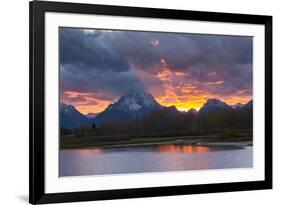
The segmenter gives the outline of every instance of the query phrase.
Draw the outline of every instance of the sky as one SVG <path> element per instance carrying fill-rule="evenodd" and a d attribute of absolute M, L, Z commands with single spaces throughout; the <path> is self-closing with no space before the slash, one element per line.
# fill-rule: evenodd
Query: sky
<path fill-rule="evenodd" d="M 253 91 L 252 85 L 253 81 L 253 37 L 239 36 L 207 35 L 196 34 L 176 33 L 126 31 L 69 28 L 61 27 L 59 31 L 60 75 L 60 101 L 65 103 L 74 105 L 81 113 L 98 113 L 102 111 L 111 103 L 116 101 L 121 96 L 137 90 L 145 90 L 151 93 L 162 106 L 176 106 L 178 110 L 186 111 L 192 108 L 199 109 L 209 98 L 217 98 L 231 105 L 238 103 L 244 104 L 251 100 Z"/>

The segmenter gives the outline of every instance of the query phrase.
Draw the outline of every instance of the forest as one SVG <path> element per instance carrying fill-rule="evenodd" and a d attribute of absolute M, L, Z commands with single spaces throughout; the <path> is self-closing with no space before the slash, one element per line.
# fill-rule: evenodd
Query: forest
<path fill-rule="evenodd" d="M 196 112 L 195 110 L 191 110 L 188 112 L 171 112 L 171 110 L 163 109 L 161 110 L 156 110 L 146 114 L 141 117 L 130 120 L 118 121 L 109 121 L 97 127 L 93 121 L 93 126 L 82 126 L 73 130 L 61 130 L 61 134 L 73 134 L 78 137 L 101 136 L 118 136 L 141 137 L 162 137 L 200 135 L 215 133 L 224 133 L 236 130 L 252 130 L 253 120 L 253 114 L 252 109 L 242 109 L 236 110 L 232 109 L 228 110 L 223 110 L 211 111 L 206 113 Z"/>

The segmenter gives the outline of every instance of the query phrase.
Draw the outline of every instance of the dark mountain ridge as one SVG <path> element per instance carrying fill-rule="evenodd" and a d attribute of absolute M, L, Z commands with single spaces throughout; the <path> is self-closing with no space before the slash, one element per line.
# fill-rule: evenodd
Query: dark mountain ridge
<path fill-rule="evenodd" d="M 63 128 L 68 129 L 72 129 L 77 128 L 81 126 L 91 126 L 92 122 L 84 115 L 77 110 L 74 106 L 63 103 L 60 103 L 60 127 Z"/>
<path fill-rule="evenodd" d="M 74 106 L 63 103 L 60 104 L 60 128 L 72 129 L 77 128 L 81 126 L 92 126 L 93 123 L 99 126 L 105 123 L 109 123 L 116 122 L 120 123 L 132 121 L 143 118 L 151 120 L 152 119 L 156 119 L 164 124 L 164 118 L 168 122 L 170 118 L 180 118 L 185 115 L 188 118 L 193 117 L 204 115 L 218 115 L 220 112 L 220 116 L 235 112 L 242 112 L 245 110 L 252 110 L 253 105 L 253 101 L 251 100 L 247 103 L 245 105 L 239 104 L 239 109 L 229 105 L 222 101 L 218 99 L 208 99 L 198 112 L 194 109 L 191 109 L 187 112 L 179 112 L 175 106 L 166 107 L 159 104 L 153 97 L 149 92 L 143 91 L 136 91 L 124 96 L 121 96 L 116 102 L 111 104 L 102 112 L 91 118 L 90 115 L 86 116 L 79 112 Z M 153 120 L 154 126 L 156 126 L 157 120 Z M 163 119 L 162 119 L 158 119 L 161 115 Z"/>

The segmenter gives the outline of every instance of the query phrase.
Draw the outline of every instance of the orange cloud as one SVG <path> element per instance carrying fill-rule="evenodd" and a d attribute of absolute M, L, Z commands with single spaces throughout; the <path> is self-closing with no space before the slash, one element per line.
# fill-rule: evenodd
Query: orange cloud
<path fill-rule="evenodd" d="M 192 108 L 199 109 L 209 96 L 208 92 L 201 93 L 198 95 L 194 95 L 196 92 L 197 86 L 191 83 L 187 82 L 190 75 L 189 73 L 177 72 L 172 72 L 170 68 L 172 66 L 167 63 L 165 59 L 161 59 L 160 62 L 161 67 L 161 71 L 157 73 L 156 77 L 162 81 L 164 90 L 164 95 L 160 96 L 155 95 L 157 101 L 161 104 L 165 106 L 175 106 L 177 109 L 185 111 Z M 180 91 L 181 95 L 178 94 Z"/>
<path fill-rule="evenodd" d="M 166 106 L 175 106 L 178 110 L 187 111 L 192 108 L 199 110 L 208 99 L 213 98 L 217 98 L 222 100 L 231 105 L 238 103 L 247 103 L 253 97 L 250 95 L 245 95 L 245 91 L 240 91 L 231 95 L 226 96 L 222 96 L 200 88 L 202 83 L 190 80 L 191 74 L 182 72 L 173 72 L 171 67 L 164 58 L 160 60 L 161 71 L 156 74 L 155 77 L 162 82 L 164 94 L 160 94 L 152 91 L 153 95 L 160 104 Z M 204 84 L 210 86 L 214 86 L 223 84 L 224 83 L 223 79 L 218 81 L 208 82 L 203 83 Z M 209 76 L 216 75 L 215 71 L 207 74 Z M 141 78 L 146 75 L 141 75 L 140 78 Z M 148 87 L 149 91 L 151 89 Z"/>
<path fill-rule="evenodd" d="M 84 114 L 91 113 L 98 113 L 103 111 L 111 102 L 112 101 L 107 100 L 103 100 L 95 98 L 92 93 L 84 93 L 72 91 L 66 91 L 62 96 L 62 101 L 68 104 L 70 104 L 74 105 L 76 109 L 80 112 Z"/>

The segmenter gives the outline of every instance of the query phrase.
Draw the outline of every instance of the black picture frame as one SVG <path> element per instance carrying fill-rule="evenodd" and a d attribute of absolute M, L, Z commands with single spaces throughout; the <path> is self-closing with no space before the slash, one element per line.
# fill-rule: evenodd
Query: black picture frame
<path fill-rule="evenodd" d="M 206 193 L 238 191 L 251 190 L 272 189 L 272 17 L 259 15 L 238 14 L 207 12 L 162 9 L 96 5 L 90 4 L 64 3 L 60 2 L 32 1 L 29 6 L 30 16 L 30 31 L 29 35 L 30 49 L 30 75 L 29 73 L 30 81 L 30 105 L 29 109 L 30 120 L 29 118 L 30 126 L 29 130 L 30 134 L 29 152 L 30 156 L 29 173 L 29 203 L 36 204 L 83 201 L 145 197 Z M 265 180 L 261 181 L 255 181 L 227 183 L 191 185 L 145 188 L 126 189 L 101 191 L 89 191 L 65 193 L 45 193 L 45 163 L 44 158 L 45 148 L 44 144 L 45 122 L 45 86 L 44 67 L 45 59 L 44 55 L 45 23 L 45 12 L 77 13 L 82 14 L 97 14 L 117 16 L 144 17 L 170 19 L 195 20 L 200 21 L 254 24 L 265 25 L 265 118 Z"/>

